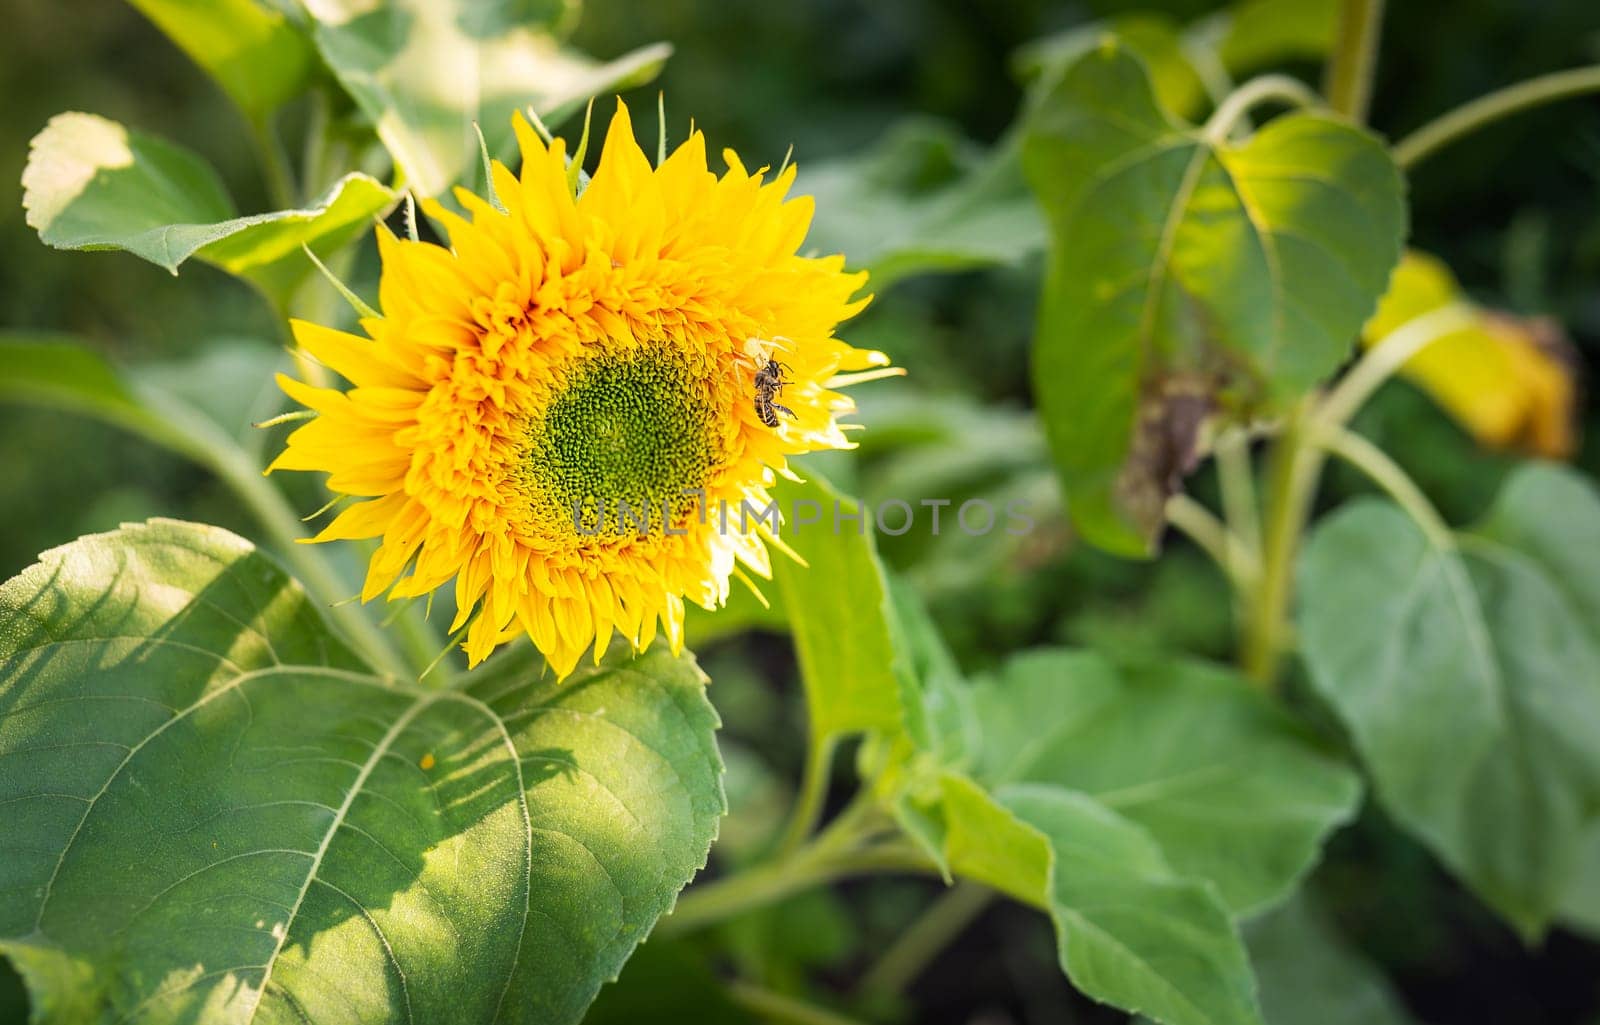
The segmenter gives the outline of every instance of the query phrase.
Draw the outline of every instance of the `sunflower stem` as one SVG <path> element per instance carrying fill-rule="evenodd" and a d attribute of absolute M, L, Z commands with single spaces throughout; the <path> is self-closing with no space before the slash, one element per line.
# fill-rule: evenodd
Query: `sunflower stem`
<path fill-rule="evenodd" d="M 1497 121 L 1545 104 L 1600 91 L 1600 64 L 1539 76 L 1488 94 L 1457 107 L 1408 135 L 1394 147 L 1394 158 L 1403 169 L 1409 170 L 1443 148 Z"/>
<path fill-rule="evenodd" d="M 1410 476 L 1387 454 L 1367 439 L 1342 426 L 1317 430 L 1312 439 L 1326 451 L 1364 474 L 1387 493 L 1415 522 L 1436 550 L 1451 551 L 1456 547 L 1453 531 Z"/>
<path fill-rule="evenodd" d="M 907 842 L 885 842 L 836 851 L 820 837 L 791 854 L 709 883 L 694 886 L 683 894 L 673 912 L 656 926 L 655 935 L 668 936 L 688 933 L 763 908 L 794 894 L 852 876 L 881 873 L 936 873 L 937 869 L 927 856 Z"/>
<path fill-rule="evenodd" d="M 992 890 L 970 881 L 961 881 L 945 892 L 913 922 L 900 935 L 862 977 L 858 988 L 865 993 L 897 994 L 901 992 L 923 972 L 937 955 L 951 943 L 989 907 L 996 895 Z"/>
<path fill-rule="evenodd" d="M 727 994 L 733 1002 L 762 1020 L 777 1025 L 860 1025 L 855 1020 L 787 995 L 778 993 L 746 981 L 736 980 L 725 983 Z"/>
<path fill-rule="evenodd" d="M 1271 455 L 1261 574 L 1253 594 L 1240 655 L 1243 672 L 1269 694 L 1276 690 L 1282 655 L 1287 647 L 1294 567 L 1325 457 L 1321 449 L 1311 440 L 1307 422 L 1310 404 L 1307 400 L 1293 412 Z"/>
<path fill-rule="evenodd" d="M 802 770 L 800 785 L 787 825 L 777 848 L 780 854 L 795 851 L 813 831 L 821 815 L 825 804 L 837 738 L 830 736 L 812 738 Z"/>
<path fill-rule="evenodd" d="M 251 512 L 276 550 L 282 555 L 306 590 L 325 607 L 327 616 L 338 626 L 348 642 L 377 670 L 404 680 L 408 676 L 407 666 L 384 633 L 356 604 L 342 601 L 350 589 L 326 558 L 304 541 L 308 536 L 296 514 L 281 492 L 265 478 L 259 465 L 244 450 L 178 400 L 153 391 L 140 397 L 178 430 L 175 436 L 183 440 L 168 442 L 179 452 L 212 471 Z"/>
<path fill-rule="evenodd" d="M 1382 0 L 1342 0 L 1335 50 L 1327 66 L 1324 90 L 1330 105 L 1335 111 L 1358 123 L 1365 123 L 1369 108 L 1381 31 L 1384 4 Z"/>

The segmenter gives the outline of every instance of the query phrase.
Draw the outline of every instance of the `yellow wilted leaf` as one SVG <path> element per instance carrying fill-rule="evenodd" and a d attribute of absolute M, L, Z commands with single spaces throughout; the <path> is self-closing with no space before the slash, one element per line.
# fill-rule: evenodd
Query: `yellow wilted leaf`
<path fill-rule="evenodd" d="M 1575 447 L 1574 410 L 1576 394 L 1571 347 L 1560 327 L 1550 318 L 1522 318 L 1476 306 L 1463 293 L 1448 267 L 1432 255 L 1409 249 L 1396 270 L 1376 313 L 1363 329 L 1362 345 L 1369 348 L 1408 322 L 1450 304 L 1461 304 L 1475 312 L 1470 326 L 1442 336 L 1415 354 L 1401 369 L 1400 374 L 1417 385 L 1482 444 L 1498 448 L 1510 448 L 1545 457 L 1568 457 Z"/>

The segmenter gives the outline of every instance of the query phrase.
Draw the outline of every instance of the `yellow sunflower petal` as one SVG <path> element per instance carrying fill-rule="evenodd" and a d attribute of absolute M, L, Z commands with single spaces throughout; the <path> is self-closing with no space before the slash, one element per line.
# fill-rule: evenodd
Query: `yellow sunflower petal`
<path fill-rule="evenodd" d="M 528 635 L 560 677 L 619 633 L 641 649 L 661 633 L 675 652 L 682 644 L 685 601 L 719 607 L 739 566 L 770 576 L 771 549 L 788 550 L 770 530 L 739 515 L 744 501 L 764 508 L 767 487 L 799 453 L 849 445 L 835 417 L 853 407 L 835 389 L 888 360 L 835 338 L 835 328 L 861 308 L 865 275 L 846 272 L 842 258 L 799 256 L 813 211 L 810 197 L 789 198 L 795 170 L 749 172 L 731 151 L 721 177 L 708 170 L 705 138 L 696 131 L 656 168 L 638 146 L 626 106 L 618 104 L 590 182 L 580 198 L 569 189 L 565 142 L 541 140 L 519 114 L 512 123 L 523 155 L 520 173 L 490 165 L 498 206 L 470 193 L 457 194 L 461 212 L 427 207 L 449 235 L 449 248 L 379 232 L 381 317 L 362 321 L 360 336 L 298 321 L 293 328 L 301 347 L 352 385 L 344 392 L 284 379 L 284 390 L 320 415 L 293 432 L 273 468 L 322 471 L 332 491 L 365 499 L 343 509 L 314 540 L 378 537 L 361 597 L 413 598 L 454 581 L 456 620 L 471 665 L 516 636 Z M 781 373 L 757 377 L 770 358 L 782 363 Z"/>

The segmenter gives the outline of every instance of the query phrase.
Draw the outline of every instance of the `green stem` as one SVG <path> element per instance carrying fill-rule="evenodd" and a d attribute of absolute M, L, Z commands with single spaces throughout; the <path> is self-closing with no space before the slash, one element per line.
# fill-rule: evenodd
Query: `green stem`
<path fill-rule="evenodd" d="M 825 1009 L 744 981 L 732 981 L 725 984 L 727 993 L 732 1001 L 753 1014 L 775 1025 L 860 1025 L 855 1020 Z"/>
<path fill-rule="evenodd" d="M 252 513 L 273 546 L 281 553 L 307 591 L 326 608 L 328 614 L 348 639 L 375 669 L 405 680 L 410 677 L 407 666 L 384 633 L 356 604 L 347 601 L 349 588 L 326 559 L 302 541 L 308 536 L 295 512 L 280 492 L 263 476 L 260 466 L 231 440 L 183 404 L 154 390 L 141 394 L 141 399 L 165 421 L 176 429 L 165 441 L 184 455 L 212 471 Z"/>
<path fill-rule="evenodd" d="M 1225 140 L 1236 122 L 1256 106 L 1266 102 L 1275 101 L 1298 107 L 1315 107 L 1322 103 L 1316 93 L 1294 78 L 1280 74 L 1269 74 L 1252 79 L 1232 92 L 1217 107 L 1203 128 L 1203 135 L 1214 145 Z"/>
<path fill-rule="evenodd" d="M 1268 692 L 1276 690 L 1281 655 L 1286 648 L 1294 566 L 1324 460 L 1322 450 L 1309 443 L 1306 435 L 1309 403 L 1304 403 L 1292 414 L 1272 453 L 1260 582 L 1250 611 L 1241 652 L 1241 665 L 1246 674 Z"/>
<path fill-rule="evenodd" d="M 427 598 L 409 599 L 405 606 L 394 619 L 394 633 L 398 637 L 400 648 L 416 677 L 440 661 L 440 657 L 450 642 L 431 624 L 425 614 Z M 453 675 L 452 671 L 441 663 L 424 683 L 431 682 L 439 686 L 445 685 Z"/>
<path fill-rule="evenodd" d="M 972 923 L 996 897 L 993 891 L 970 881 L 962 881 L 946 892 L 914 921 L 862 977 L 859 988 L 865 993 L 899 994 L 924 971 L 930 962 Z"/>
<path fill-rule="evenodd" d="M 846 876 L 884 872 L 928 872 L 937 870 L 929 858 L 906 841 L 868 842 L 879 832 L 880 812 L 868 794 L 861 794 L 817 836 L 797 850 L 716 881 L 697 885 L 683 894 L 671 915 L 660 922 L 655 932 L 666 935 L 689 932 L 770 904 L 790 895 Z"/>
<path fill-rule="evenodd" d="M 1375 391 L 1417 353 L 1444 337 L 1472 326 L 1477 314 L 1468 304 L 1455 302 L 1430 311 L 1406 322 L 1374 344 L 1328 394 L 1316 412 L 1316 419 L 1326 427 L 1346 424 Z"/>
<path fill-rule="evenodd" d="M 1330 107 L 1358 123 L 1364 123 L 1367 118 L 1378 51 L 1384 5 L 1382 0 L 1342 0 L 1336 46 L 1327 68 L 1325 91 Z"/>
<path fill-rule="evenodd" d="M 1454 535 L 1446 522 L 1412 479 L 1389 455 L 1362 436 L 1342 427 L 1319 430 L 1314 436 L 1315 442 L 1326 451 L 1338 457 L 1363 473 L 1386 492 L 1416 523 L 1436 549 L 1446 551 L 1455 549 Z"/>
<path fill-rule="evenodd" d="M 271 123 L 270 115 L 250 118 L 251 132 L 261 158 L 265 183 L 270 201 L 277 209 L 290 209 L 299 206 L 297 192 L 287 155 Z"/>
<path fill-rule="evenodd" d="M 1260 513 L 1255 488 L 1250 448 L 1251 440 L 1246 430 L 1235 429 L 1224 432 L 1214 446 L 1225 521 L 1238 539 L 1255 557 L 1259 558 L 1261 539 Z"/>
<path fill-rule="evenodd" d="M 1248 589 L 1259 574 L 1259 566 L 1252 552 L 1207 508 L 1186 494 L 1179 492 L 1169 498 L 1165 510 L 1168 522 L 1195 542 L 1223 571 L 1233 586 L 1242 592 Z"/>
<path fill-rule="evenodd" d="M 1600 92 L 1600 64 L 1542 75 L 1488 94 L 1458 107 L 1421 127 L 1407 136 L 1394 147 L 1394 157 L 1401 167 L 1408 170 L 1442 149 L 1470 134 L 1497 121 L 1538 106 L 1590 93 Z"/>
<path fill-rule="evenodd" d="M 779 855 L 792 852 L 799 848 L 812 832 L 822 813 L 831 779 L 831 772 L 837 737 L 812 737 L 802 771 L 800 786 L 787 824 L 777 847 Z"/>

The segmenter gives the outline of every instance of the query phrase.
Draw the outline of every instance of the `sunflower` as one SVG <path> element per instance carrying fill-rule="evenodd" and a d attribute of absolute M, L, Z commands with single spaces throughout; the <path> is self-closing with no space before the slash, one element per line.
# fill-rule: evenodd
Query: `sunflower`
<path fill-rule="evenodd" d="M 697 131 L 654 168 L 636 143 L 627 110 L 619 101 L 594 175 L 575 190 L 563 139 L 540 137 L 519 114 L 513 122 L 523 158 L 520 176 L 493 162 L 488 199 L 457 189 L 462 217 L 429 200 L 423 207 L 448 234 L 449 248 L 379 230 L 381 315 L 361 320 L 364 337 L 297 320 L 293 332 L 304 352 L 351 383 L 344 391 L 279 376 L 283 389 L 317 415 L 295 431 L 270 468 L 326 472 L 329 490 L 354 499 L 312 541 L 382 538 L 369 563 L 361 598 L 414 599 L 454 580 L 456 619 L 470 665 L 524 632 L 563 677 L 591 647 L 597 659 L 615 631 L 642 650 L 661 631 L 679 649 L 685 598 L 710 610 L 725 602 L 732 574 L 770 576 L 769 546 L 785 548 L 767 522 L 739 511 L 767 508 L 776 475 L 793 476 L 788 459 L 808 451 L 851 447 L 837 418 L 855 407 L 837 388 L 885 372 L 886 357 L 834 338 L 835 325 L 862 309 L 865 273 L 846 273 L 842 256 L 798 256 L 813 212 L 810 197 L 787 198 L 796 169 L 750 174 L 730 150 L 721 177 L 709 172 L 703 136 Z"/>

